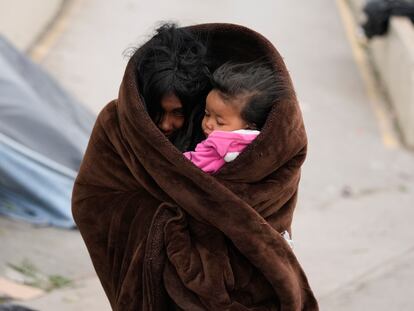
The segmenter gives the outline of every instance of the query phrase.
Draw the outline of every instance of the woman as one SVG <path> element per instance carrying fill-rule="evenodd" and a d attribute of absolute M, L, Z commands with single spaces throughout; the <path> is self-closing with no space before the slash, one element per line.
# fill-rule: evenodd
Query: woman
<path fill-rule="evenodd" d="M 157 34 L 145 45 L 144 49 L 138 49 L 131 58 L 136 64 L 136 79 L 149 115 L 159 128 L 180 151 L 194 149 L 195 144 L 202 139 L 201 120 L 203 115 L 205 98 L 210 89 L 208 66 L 206 56 L 206 47 L 189 30 L 177 27 L 173 24 L 165 24 L 157 29 Z"/>
<path fill-rule="evenodd" d="M 102 285 L 114 310 L 318 310 L 318 306 L 305 275 L 290 246 L 280 234 L 285 231 L 291 232 L 291 226 L 296 200 L 301 166 L 306 156 L 307 140 L 300 111 L 290 77 L 281 57 L 271 43 L 259 34 L 245 27 L 229 24 L 205 24 L 183 28 L 207 47 L 207 55 L 201 56 L 202 49 L 182 47 L 199 46 L 193 40 L 168 43 L 160 50 L 155 50 L 151 41 L 138 49 L 126 68 L 118 99 L 108 104 L 98 116 L 73 192 L 73 215 L 85 242 Z M 181 151 L 189 148 L 197 140 L 193 134 L 200 125 L 197 120 L 205 90 L 209 90 L 203 75 L 195 81 L 186 68 L 187 55 L 200 54 L 199 60 L 213 59 L 216 65 L 210 65 L 210 70 L 228 61 L 247 62 L 260 58 L 279 76 L 285 90 L 273 107 L 259 136 L 233 161 L 225 164 L 217 174 L 207 175 L 184 157 Z M 174 79 L 157 84 L 163 72 L 177 73 Z M 184 91 L 168 87 L 179 77 L 183 78 Z M 175 55 L 161 62 L 147 60 L 163 55 Z M 196 72 L 203 73 L 202 64 Z"/>

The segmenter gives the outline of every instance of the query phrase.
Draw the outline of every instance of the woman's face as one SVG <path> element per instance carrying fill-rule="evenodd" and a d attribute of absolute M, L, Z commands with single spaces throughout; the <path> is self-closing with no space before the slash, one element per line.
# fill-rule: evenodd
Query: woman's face
<path fill-rule="evenodd" d="M 162 132 L 168 137 L 172 135 L 174 132 L 182 127 L 184 123 L 184 117 L 183 108 L 180 100 L 173 94 L 169 94 L 164 96 L 161 101 L 161 107 L 163 111 L 163 114 L 158 124 L 157 125 Z"/>

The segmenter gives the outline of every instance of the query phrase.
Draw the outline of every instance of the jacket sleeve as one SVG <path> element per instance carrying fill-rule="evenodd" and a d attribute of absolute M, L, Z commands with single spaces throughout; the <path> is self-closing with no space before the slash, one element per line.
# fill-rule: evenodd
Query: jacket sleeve
<path fill-rule="evenodd" d="M 213 173 L 217 171 L 225 164 L 224 157 L 227 151 L 227 147 L 217 143 L 214 139 L 208 138 L 197 145 L 195 151 L 185 152 L 184 156 L 188 159 L 195 165 L 204 171 L 208 173 Z"/>

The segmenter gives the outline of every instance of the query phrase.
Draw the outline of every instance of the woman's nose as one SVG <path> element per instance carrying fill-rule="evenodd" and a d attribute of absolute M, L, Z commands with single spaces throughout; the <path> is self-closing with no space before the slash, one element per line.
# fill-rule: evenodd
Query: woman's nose
<path fill-rule="evenodd" d="M 173 125 L 170 118 L 169 119 L 168 115 L 164 115 L 161 119 L 159 123 L 159 128 L 164 132 L 169 132 L 173 130 Z"/>

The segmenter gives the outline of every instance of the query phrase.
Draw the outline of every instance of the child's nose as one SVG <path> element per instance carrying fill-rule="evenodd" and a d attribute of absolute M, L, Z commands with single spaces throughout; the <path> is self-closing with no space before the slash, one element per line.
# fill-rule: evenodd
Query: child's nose
<path fill-rule="evenodd" d="M 214 127 L 214 125 L 210 117 L 206 122 L 206 127 L 210 130 L 212 130 Z"/>

